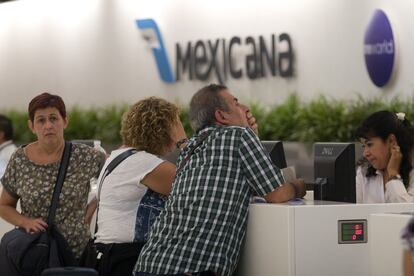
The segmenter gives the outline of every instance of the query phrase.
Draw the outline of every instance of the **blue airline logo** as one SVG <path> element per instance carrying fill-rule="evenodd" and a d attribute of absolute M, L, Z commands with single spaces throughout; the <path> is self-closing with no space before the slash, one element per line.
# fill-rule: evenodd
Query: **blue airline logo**
<path fill-rule="evenodd" d="M 387 16 L 383 11 L 378 9 L 374 13 L 366 29 L 364 40 L 364 52 L 366 67 L 369 75 L 372 81 L 376 86 L 381 87 L 385 86 L 391 78 L 394 66 L 395 52 L 395 43 L 392 28 Z"/>
<path fill-rule="evenodd" d="M 151 47 L 156 61 L 159 74 L 161 78 L 164 82 L 170 83 L 174 83 L 176 80 L 173 72 L 171 68 L 166 50 L 164 46 L 163 40 L 160 32 L 158 27 L 156 23 L 153 19 L 142 19 L 140 20 L 136 20 L 137 27 L 140 29 L 144 37 L 149 43 Z"/>

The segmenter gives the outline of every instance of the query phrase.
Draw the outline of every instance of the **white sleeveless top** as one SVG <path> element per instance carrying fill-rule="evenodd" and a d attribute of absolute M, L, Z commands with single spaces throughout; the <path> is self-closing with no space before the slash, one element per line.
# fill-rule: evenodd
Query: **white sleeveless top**
<path fill-rule="evenodd" d="M 139 151 L 122 161 L 103 181 L 100 195 L 98 221 L 98 229 L 95 242 L 100 243 L 119 243 L 132 242 L 134 239 L 137 213 L 141 200 L 146 193 L 148 188 L 141 183 L 142 179 L 164 161 L 155 155 L 143 151 Z M 106 161 L 98 180 L 99 184 L 104 171 L 110 162 L 119 155 L 130 148 L 123 148 L 111 152 L 110 156 Z"/>

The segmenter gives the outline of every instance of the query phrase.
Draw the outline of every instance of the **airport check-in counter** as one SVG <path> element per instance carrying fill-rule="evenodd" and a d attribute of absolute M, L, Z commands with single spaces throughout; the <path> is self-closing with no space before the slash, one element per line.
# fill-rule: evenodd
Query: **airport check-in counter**
<path fill-rule="evenodd" d="M 414 212 L 414 203 L 364 204 L 357 204 L 323 201 L 304 200 L 299 202 L 292 202 L 281 204 L 255 203 L 250 205 L 248 224 L 245 244 L 241 254 L 238 270 L 238 275 L 247 276 L 255 275 L 266 276 L 274 275 L 287 276 L 331 275 L 340 276 L 359 275 L 364 276 L 381 274 L 372 274 L 370 267 L 370 245 L 374 242 L 380 246 L 389 237 L 385 234 L 382 241 L 375 232 L 380 231 L 387 222 L 381 218 L 373 218 L 373 214 Z M 398 242 L 396 250 L 402 250 L 400 236 L 401 229 L 407 220 L 407 215 L 404 220 L 389 233 Z M 401 252 L 388 258 L 401 258 Z M 372 240 L 370 234 L 377 238 Z M 399 274 L 386 274 L 390 275 L 401 275 Z"/>
<path fill-rule="evenodd" d="M 254 203 L 250 205 L 248 224 L 245 245 L 241 253 L 237 275 L 246 276 L 256 275 L 261 276 L 294 276 L 333 275 L 337 276 L 348 275 L 364 276 L 369 275 L 401 275 L 402 267 L 402 245 L 400 237 L 401 230 L 406 224 L 414 211 L 414 203 L 370 204 L 352 204 L 324 201 L 314 201 L 309 199 L 298 202 L 280 204 Z M 344 228 L 360 225 L 358 235 L 354 237 L 359 243 L 339 243 L 339 233 L 340 225 Z M 12 230 L 13 226 L 0 219 L 0 239 L 6 231 Z M 353 235 L 349 235 L 345 238 L 351 241 Z"/>

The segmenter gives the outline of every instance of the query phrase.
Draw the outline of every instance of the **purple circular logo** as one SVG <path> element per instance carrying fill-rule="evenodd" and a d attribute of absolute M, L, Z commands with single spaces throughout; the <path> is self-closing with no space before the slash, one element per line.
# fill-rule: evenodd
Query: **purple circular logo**
<path fill-rule="evenodd" d="M 372 18 L 366 30 L 364 40 L 364 51 L 366 67 L 370 77 L 374 84 L 379 87 L 382 87 L 387 84 L 392 74 L 394 64 L 395 48 L 393 33 L 390 23 L 385 13 L 381 10 L 375 10 Z"/>

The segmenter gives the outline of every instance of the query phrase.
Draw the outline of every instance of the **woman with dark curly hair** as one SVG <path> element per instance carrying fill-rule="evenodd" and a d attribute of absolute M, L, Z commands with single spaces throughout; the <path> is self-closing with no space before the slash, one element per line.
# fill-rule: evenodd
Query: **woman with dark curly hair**
<path fill-rule="evenodd" d="M 413 148 L 414 141 L 413 136 L 414 131 L 409 121 L 405 117 L 405 113 L 395 113 L 388 111 L 379 111 L 372 114 L 366 118 L 356 132 L 356 136 L 362 144 L 364 149 L 363 154 L 364 160 L 357 170 L 356 185 L 357 203 L 374 203 L 397 202 L 413 202 L 414 198 L 414 175 L 412 166 Z"/>
<path fill-rule="evenodd" d="M 101 184 L 98 188 L 99 203 L 96 238 L 95 243 L 102 254 L 97 269 L 100 275 L 131 275 L 135 263 L 142 247 L 145 242 L 152 223 L 163 208 L 164 200 L 163 196 L 167 196 L 170 192 L 176 169 L 175 165 L 160 158 L 175 149 L 176 143 L 186 137 L 183 127 L 179 118 L 179 110 L 177 106 L 160 98 L 150 97 L 136 103 L 123 115 L 121 131 L 123 147 L 112 152 L 105 164 L 98 180 Z M 135 153 L 125 159 L 109 174 L 101 181 L 106 168 L 111 161 L 130 149 L 136 149 Z"/>

